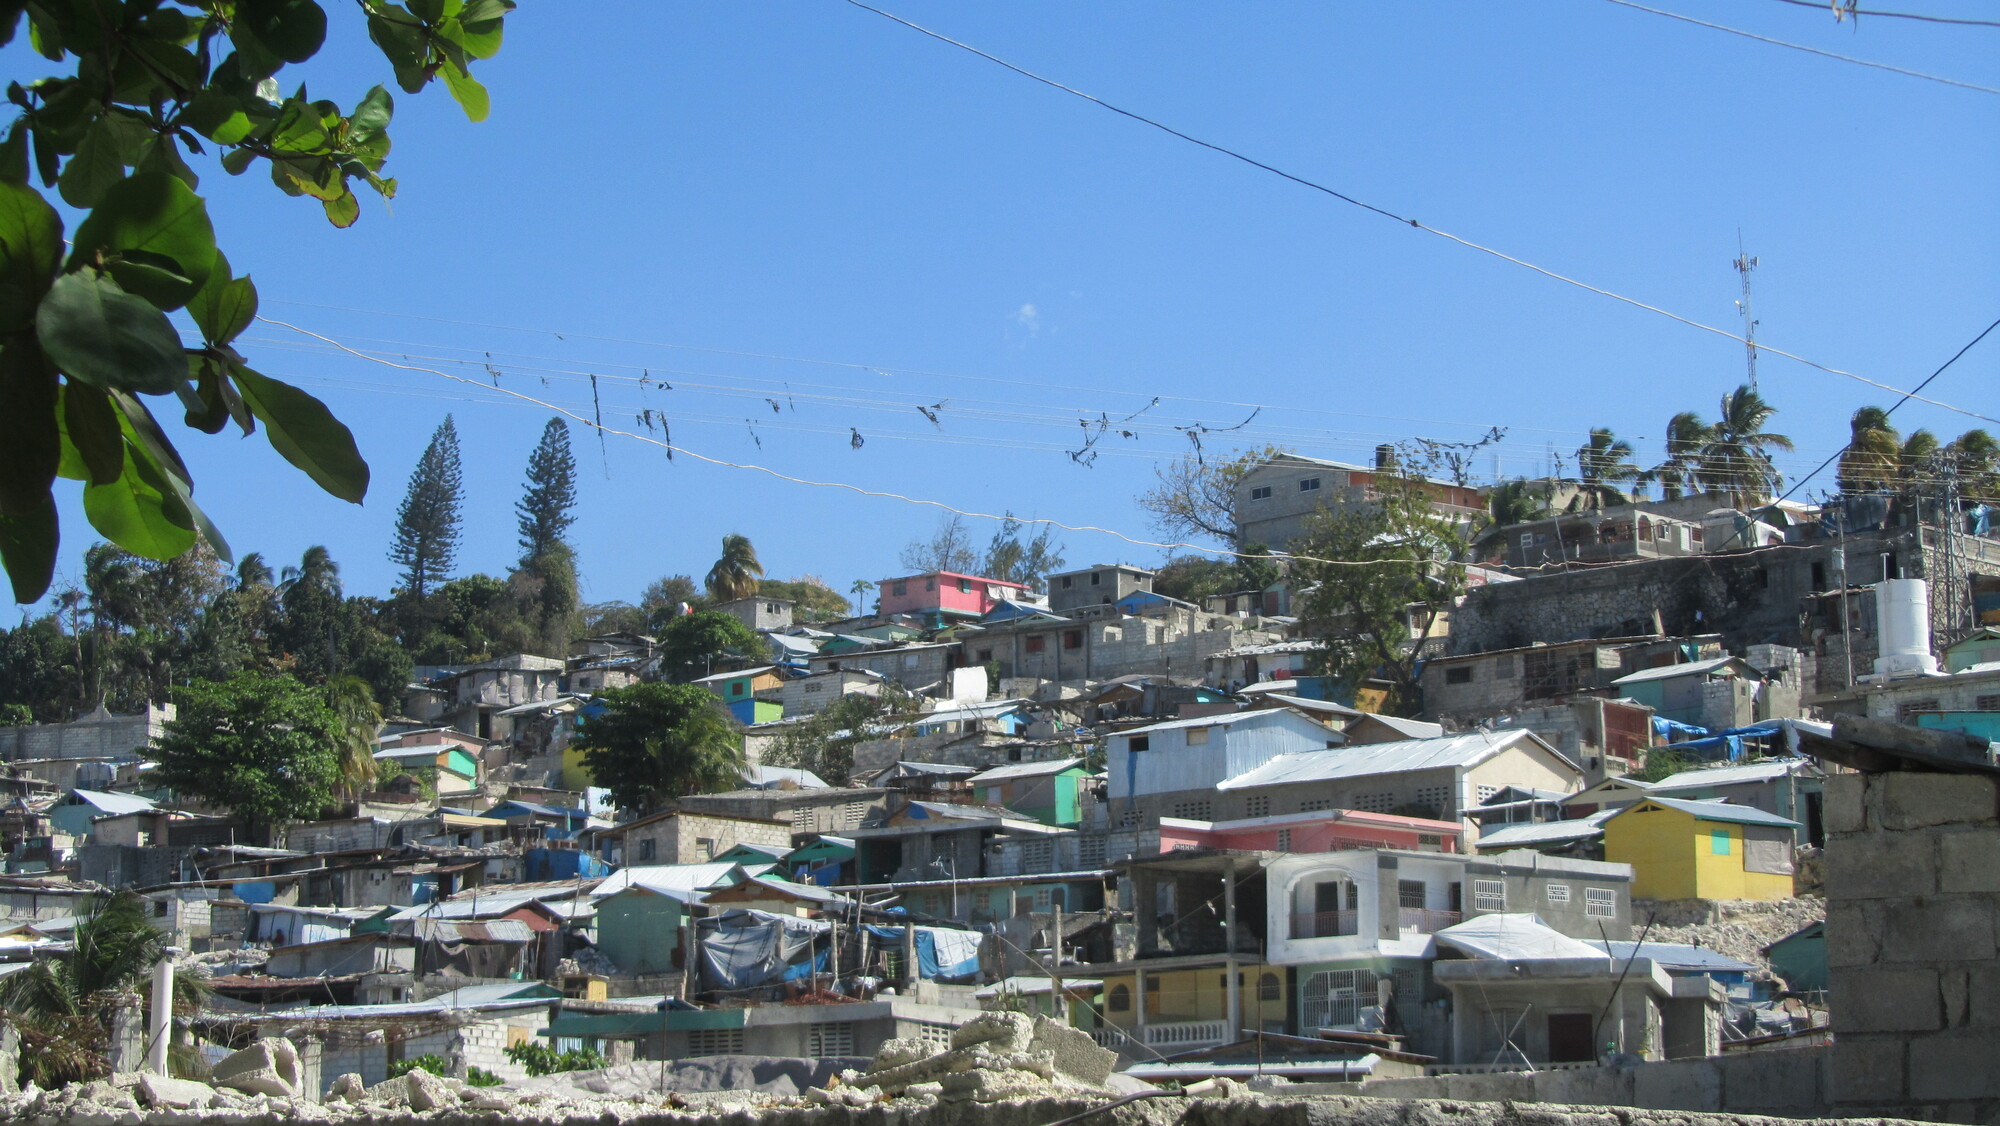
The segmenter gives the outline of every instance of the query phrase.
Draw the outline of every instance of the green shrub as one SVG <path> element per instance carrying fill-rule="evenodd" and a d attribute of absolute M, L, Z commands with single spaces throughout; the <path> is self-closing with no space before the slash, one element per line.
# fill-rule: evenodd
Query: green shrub
<path fill-rule="evenodd" d="M 505 1053 L 510 1060 L 524 1067 L 530 1076 L 537 1077 L 559 1072 L 600 1069 L 608 1066 L 608 1061 L 595 1049 L 570 1050 L 559 1052 L 550 1045 L 539 1042 L 524 1042 L 507 1047 Z"/>

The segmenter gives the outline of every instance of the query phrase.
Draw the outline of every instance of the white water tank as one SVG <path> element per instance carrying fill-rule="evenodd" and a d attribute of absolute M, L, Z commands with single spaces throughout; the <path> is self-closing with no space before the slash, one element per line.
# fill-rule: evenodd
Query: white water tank
<path fill-rule="evenodd" d="M 1938 664 L 1929 647 L 1930 623 L 1927 583 L 1920 579 L 1889 579 L 1876 584 L 1879 655 L 1875 662 L 1876 680 L 1887 680 L 1939 674 Z"/>

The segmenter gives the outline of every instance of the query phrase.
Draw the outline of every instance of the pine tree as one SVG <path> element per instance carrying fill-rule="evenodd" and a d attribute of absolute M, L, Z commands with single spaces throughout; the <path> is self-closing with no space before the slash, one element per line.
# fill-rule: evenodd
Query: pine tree
<path fill-rule="evenodd" d="M 427 619 L 427 599 L 450 578 L 459 541 L 462 486 L 459 444 L 453 417 L 448 414 L 433 436 L 410 479 L 408 489 L 398 513 L 394 542 L 388 558 L 403 570 L 400 592 L 407 598 L 417 621 Z M 422 632 L 414 629 L 407 636 Z"/>
<path fill-rule="evenodd" d="M 566 542 L 564 535 L 575 519 L 571 511 L 576 501 L 575 466 L 567 423 L 558 416 L 549 420 L 528 462 L 526 473 L 526 492 L 516 508 L 519 519 L 520 546 L 524 563 L 546 555 L 553 546 Z"/>

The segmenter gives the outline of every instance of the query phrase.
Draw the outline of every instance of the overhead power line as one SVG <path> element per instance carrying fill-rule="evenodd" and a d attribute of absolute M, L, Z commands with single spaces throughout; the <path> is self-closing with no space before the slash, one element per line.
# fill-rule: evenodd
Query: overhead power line
<path fill-rule="evenodd" d="M 1975 84 L 1845 55 L 1783 40 L 1661 9 L 1653 8 L 1627 0 L 1607 0 L 1610 3 L 1702 27 L 1720 31 L 1757 41 L 1835 60 L 1983 93 L 2000 95 L 2000 89 Z"/>
<path fill-rule="evenodd" d="M 1860 9 L 1849 4 L 1830 3 L 1825 0 L 1778 0 L 1778 2 L 1835 14 L 1836 19 L 1857 17 L 1863 15 L 1874 17 L 1902 19 L 1943 24 L 2000 28 L 2000 21 L 1954 17 L 1949 17 L 1918 13 Z"/>
<path fill-rule="evenodd" d="M 1912 393 L 1907 394 L 1884 411 L 1886 417 L 1914 397 L 1914 391 L 1920 391 L 1938 377 L 1987 336 L 2000 326 L 2000 319 L 1996 319 L 1915 387 Z M 1845 454 L 1851 443 L 1838 450 L 1813 470 L 1799 479 L 1779 500 L 1788 499 L 1809 481 Z"/>
<path fill-rule="evenodd" d="M 1827 373 L 1850 379 L 1899 395 L 1910 394 L 1919 401 L 2000 425 L 2000 420 L 1949 404 L 1916 396 L 1904 390 L 1791 352 L 1748 340 L 1736 333 L 1689 318 L 1650 303 L 1589 283 L 1359 199 L 1331 187 L 1264 162 L 1233 149 L 1190 135 L 1166 124 L 1027 69 L 978 48 L 858 0 L 844 2 L 979 57 L 1036 82 L 1091 103 L 1103 109 L 1387 219 L 1509 263 L 1570 286 L 1670 319 L 1676 322 Z"/>

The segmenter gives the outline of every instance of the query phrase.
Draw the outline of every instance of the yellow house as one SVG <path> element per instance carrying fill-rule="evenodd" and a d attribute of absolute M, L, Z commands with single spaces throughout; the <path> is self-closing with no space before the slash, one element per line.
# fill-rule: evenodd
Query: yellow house
<path fill-rule="evenodd" d="M 1665 899 L 1769 900 L 1791 897 L 1794 888 L 1792 850 L 1798 823 L 1754 808 L 1717 801 L 1699 801 L 1646 797 L 1604 821 L 1605 860 L 1632 865 L 1635 874 L 1630 894 L 1636 898 Z"/>

